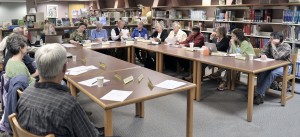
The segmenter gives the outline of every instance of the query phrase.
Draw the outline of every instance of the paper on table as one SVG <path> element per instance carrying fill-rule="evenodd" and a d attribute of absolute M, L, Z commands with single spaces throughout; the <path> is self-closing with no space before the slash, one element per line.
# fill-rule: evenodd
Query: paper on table
<path fill-rule="evenodd" d="M 180 82 L 172 80 L 165 80 L 165 81 L 160 83 L 154 86 L 167 89 L 173 89 L 177 88 L 186 84 L 187 83 L 181 82 Z"/>
<path fill-rule="evenodd" d="M 268 58 L 265 60 L 260 59 L 262 58 L 253 59 L 256 61 L 265 62 L 274 61 L 275 59 Z"/>
<path fill-rule="evenodd" d="M 102 100 L 117 101 L 123 101 L 133 92 L 131 91 L 115 90 L 111 90 L 110 92 L 105 95 L 101 98 Z"/>
<path fill-rule="evenodd" d="M 65 47 L 68 48 L 73 47 L 77 47 L 75 45 L 71 44 L 61 44 Z"/>
<path fill-rule="evenodd" d="M 81 66 L 68 69 L 69 70 L 65 73 L 68 75 L 78 75 L 86 72 L 93 69 L 98 69 L 98 68 L 92 65 L 90 66 Z"/>
<path fill-rule="evenodd" d="M 97 85 L 97 77 L 90 79 L 79 82 L 79 84 L 81 84 L 89 87 Z M 103 83 L 109 82 L 111 80 L 104 79 Z"/>

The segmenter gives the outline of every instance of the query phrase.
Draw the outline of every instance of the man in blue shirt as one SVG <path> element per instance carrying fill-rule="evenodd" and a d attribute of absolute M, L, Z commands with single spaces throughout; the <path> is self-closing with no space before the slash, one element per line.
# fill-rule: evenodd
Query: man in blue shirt
<path fill-rule="evenodd" d="M 108 40 L 107 31 L 104 29 L 102 29 L 102 23 L 98 22 L 96 25 L 97 28 L 92 30 L 90 38 L 91 41 L 99 41 L 99 38 L 102 38 L 102 40 Z"/>
<path fill-rule="evenodd" d="M 141 20 L 139 23 L 138 21 L 137 27 L 133 30 L 132 34 L 132 38 L 139 37 L 145 38 L 145 34 L 146 35 L 148 36 L 148 32 L 146 28 L 143 27 L 143 23 Z"/>

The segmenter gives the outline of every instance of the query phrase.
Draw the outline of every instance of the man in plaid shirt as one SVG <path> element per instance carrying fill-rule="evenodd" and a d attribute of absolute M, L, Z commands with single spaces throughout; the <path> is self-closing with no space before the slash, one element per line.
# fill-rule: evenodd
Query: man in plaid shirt
<path fill-rule="evenodd" d="M 269 42 L 265 45 L 261 52 L 261 58 L 262 60 L 266 60 L 268 58 L 272 58 L 278 60 L 285 60 L 290 61 L 289 57 L 290 57 L 291 52 L 291 48 L 289 44 L 285 43 L 283 43 L 283 34 L 279 32 L 275 32 L 271 33 Z M 283 76 L 283 67 L 282 67 L 266 71 L 258 74 L 257 77 L 257 86 L 255 92 L 254 100 L 254 104 L 258 105 L 264 103 L 264 100 L 265 92 L 271 85 L 274 80 L 279 76 Z M 289 67 L 289 71 L 290 73 L 290 69 Z"/>

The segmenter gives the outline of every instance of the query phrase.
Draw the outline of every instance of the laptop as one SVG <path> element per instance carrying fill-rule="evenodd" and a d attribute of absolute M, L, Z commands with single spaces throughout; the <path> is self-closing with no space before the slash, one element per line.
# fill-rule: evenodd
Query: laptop
<path fill-rule="evenodd" d="M 211 52 L 217 52 L 218 51 L 215 43 L 213 43 L 205 42 L 205 46 L 210 49 Z"/>
<path fill-rule="evenodd" d="M 59 44 L 63 43 L 62 39 L 62 35 L 46 35 L 45 38 L 45 43 L 49 44 L 50 43 L 61 43 Z"/>

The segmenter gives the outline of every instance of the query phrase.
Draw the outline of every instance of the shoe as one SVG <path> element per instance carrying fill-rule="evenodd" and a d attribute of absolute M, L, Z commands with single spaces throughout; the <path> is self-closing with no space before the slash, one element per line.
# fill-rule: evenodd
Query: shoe
<path fill-rule="evenodd" d="M 188 82 L 192 82 L 193 80 L 193 78 L 191 74 L 190 76 L 184 77 L 181 79 L 188 81 Z"/>
<path fill-rule="evenodd" d="M 255 94 L 253 103 L 257 105 L 262 104 L 264 103 L 264 99 L 262 95 L 256 95 Z"/>
<path fill-rule="evenodd" d="M 104 132 L 105 134 L 104 130 L 104 127 L 98 128 L 99 127 L 94 127 L 98 130 L 100 137 L 104 137 L 105 136 Z"/>
<path fill-rule="evenodd" d="M 220 83 L 217 89 L 219 91 L 224 91 L 226 87 L 226 85 L 224 81 L 220 82 Z"/>

